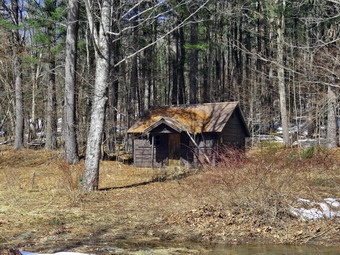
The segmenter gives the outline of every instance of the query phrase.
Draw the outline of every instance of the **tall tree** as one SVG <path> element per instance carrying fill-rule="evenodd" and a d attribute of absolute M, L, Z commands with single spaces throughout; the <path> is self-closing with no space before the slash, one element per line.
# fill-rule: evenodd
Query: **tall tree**
<path fill-rule="evenodd" d="M 49 150 L 57 148 L 57 97 L 56 92 L 57 80 L 56 76 L 57 72 L 57 56 L 59 52 L 58 45 L 63 35 L 63 26 L 60 25 L 64 15 L 64 9 L 61 2 L 56 0 L 44 0 L 42 1 L 30 1 L 26 3 L 26 12 L 28 17 L 27 21 L 27 25 L 31 34 L 30 50 L 34 56 L 34 52 L 40 52 L 42 55 L 42 59 L 45 65 L 45 72 L 43 73 L 47 80 L 46 85 L 45 100 L 46 104 L 44 108 L 45 110 L 45 134 L 46 136 L 45 149 Z"/>
<path fill-rule="evenodd" d="M 57 105 L 56 98 L 56 77 L 55 70 L 56 68 L 55 57 L 52 52 L 49 55 L 49 61 L 47 66 L 48 70 L 47 100 L 46 115 L 46 125 L 45 129 L 46 137 L 45 149 L 50 150 L 56 149 L 57 145 L 57 139 L 56 141 L 57 131 L 57 114 L 56 103 Z"/>
<path fill-rule="evenodd" d="M 336 118 L 336 97 L 335 88 L 331 86 L 328 86 L 328 96 L 327 94 L 328 99 L 327 106 L 328 104 L 327 115 L 327 132 L 328 148 L 332 149 L 337 147 L 337 137 Z"/>
<path fill-rule="evenodd" d="M 179 31 L 179 35 L 178 54 L 179 52 L 178 61 L 178 67 L 177 65 L 178 73 L 178 104 L 183 104 L 186 102 L 185 98 L 185 90 L 186 92 L 185 85 L 185 63 L 186 51 L 184 45 L 185 47 L 185 35 L 184 28 L 180 26 Z"/>
<path fill-rule="evenodd" d="M 138 55 L 136 55 L 132 57 L 131 69 L 130 78 L 131 89 L 130 93 L 131 97 L 131 102 L 129 110 L 129 119 L 130 121 L 135 119 L 135 115 L 140 115 L 140 102 L 138 102 L 139 96 L 138 98 L 139 84 L 138 59 Z M 133 23 L 132 42 L 133 50 L 136 50 L 139 46 L 138 20 L 139 16 L 138 14 L 139 10 L 135 8 L 132 13 L 133 17 Z"/>
<path fill-rule="evenodd" d="M 288 116 L 286 100 L 285 76 L 284 61 L 284 51 L 285 39 L 284 35 L 285 27 L 285 15 L 286 1 L 284 0 L 282 1 L 276 0 L 276 7 L 278 10 L 278 14 L 276 22 L 277 40 L 277 63 L 278 85 L 279 91 L 281 123 L 282 127 L 283 135 L 283 140 L 286 145 L 288 145 L 290 141 L 289 133 Z"/>
<path fill-rule="evenodd" d="M 7 28 L 11 29 L 12 36 L 11 36 L 13 47 L 12 46 L 13 62 L 13 75 L 15 95 L 15 133 L 14 150 L 20 150 L 23 148 L 24 136 L 24 124 L 23 101 L 22 76 L 22 53 L 23 47 L 22 42 L 23 42 L 22 38 L 23 33 L 20 32 L 20 20 L 22 16 L 21 11 L 19 4 L 19 0 L 14 0 L 10 2 L 3 0 L 0 2 L 3 9 L 3 12 L 0 13 L 6 15 L 8 22 L 3 22 Z"/>
<path fill-rule="evenodd" d="M 98 189 L 99 175 L 99 170 L 100 152 L 104 124 L 105 110 L 105 106 L 107 99 L 107 91 L 108 85 L 110 56 L 109 45 L 110 45 L 108 33 L 110 31 L 111 19 L 111 0 L 103 0 L 100 9 L 99 31 L 96 31 L 93 14 L 94 14 L 89 0 L 85 0 L 86 10 L 91 32 L 93 37 L 96 49 L 96 68 L 94 89 L 92 99 L 91 117 L 87 143 L 86 152 L 83 189 L 86 191 L 94 190 Z"/>
<path fill-rule="evenodd" d="M 77 52 L 78 26 L 78 21 L 79 5 L 78 0 L 69 0 L 68 5 L 67 27 L 66 42 L 65 72 L 65 82 L 64 103 L 63 128 L 65 145 L 64 146 L 65 156 L 65 160 L 70 164 L 76 164 L 79 160 L 78 155 L 78 151 L 76 135 L 76 115 L 75 117 L 76 109 L 76 95 L 76 74 Z"/>
<path fill-rule="evenodd" d="M 190 90 L 190 103 L 193 104 L 197 103 L 198 85 L 198 81 L 197 83 L 198 77 L 198 23 L 194 21 L 191 25 L 190 38 L 190 68 L 189 76 Z"/>

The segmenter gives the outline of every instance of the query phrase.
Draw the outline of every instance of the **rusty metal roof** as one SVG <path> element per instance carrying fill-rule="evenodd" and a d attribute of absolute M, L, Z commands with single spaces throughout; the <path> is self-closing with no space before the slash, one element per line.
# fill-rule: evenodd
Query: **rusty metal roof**
<path fill-rule="evenodd" d="M 138 120 L 128 131 L 128 133 L 148 133 L 159 124 L 165 122 L 171 123 L 171 125 L 183 131 L 187 131 L 190 133 L 215 132 L 222 132 L 223 129 L 229 118 L 236 108 L 238 108 L 241 114 L 243 124 L 245 125 L 242 113 L 239 108 L 238 102 L 221 102 L 217 103 L 211 103 L 187 105 L 170 106 L 159 108 L 149 112 L 145 117 Z M 245 127 L 247 132 L 249 133 L 246 126 Z"/>

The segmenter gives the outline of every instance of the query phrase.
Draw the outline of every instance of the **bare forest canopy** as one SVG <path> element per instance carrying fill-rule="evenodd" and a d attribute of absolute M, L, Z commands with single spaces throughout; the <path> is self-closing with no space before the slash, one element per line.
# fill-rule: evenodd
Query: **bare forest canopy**
<path fill-rule="evenodd" d="M 42 141 L 47 149 L 54 149 L 64 144 L 67 162 L 77 163 L 79 150 L 83 152 L 87 144 L 87 159 L 86 169 L 95 169 L 102 141 L 106 151 L 118 151 L 126 142 L 126 132 L 136 119 L 152 108 L 166 105 L 189 104 L 230 101 L 239 101 L 253 135 L 274 133 L 282 129 L 284 142 L 289 143 L 304 133 L 311 138 L 317 136 L 327 138 L 331 148 L 336 146 L 339 141 L 337 137 L 339 116 L 340 60 L 340 0 L 334 0 L 221 0 L 96 0 L 43 0 L 39 1 L 23 0 L 0 0 L 0 131 L 9 143 L 13 139 L 16 150 L 22 148 L 24 144 Z M 292 125 L 296 130 L 293 136 Z"/>

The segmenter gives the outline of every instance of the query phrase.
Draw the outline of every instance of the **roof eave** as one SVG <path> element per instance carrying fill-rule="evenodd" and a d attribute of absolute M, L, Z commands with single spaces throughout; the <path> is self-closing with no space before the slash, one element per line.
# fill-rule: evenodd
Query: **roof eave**
<path fill-rule="evenodd" d="M 145 129 L 143 133 L 149 133 L 156 128 L 162 124 L 164 124 L 171 128 L 172 129 L 179 133 L 181 133 L 183 130 L 178 127 L 174 125 L 173 125 L 167 121 L 163 118 L 161 119 L 148 127 L 148 128 Z"/>

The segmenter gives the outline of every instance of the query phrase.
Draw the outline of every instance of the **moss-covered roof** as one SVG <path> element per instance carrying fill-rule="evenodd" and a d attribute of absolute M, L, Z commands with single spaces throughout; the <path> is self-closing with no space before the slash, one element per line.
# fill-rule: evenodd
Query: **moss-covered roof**
<path fill-rule="evenodd" d="M 188 131 L 190 133 L 215 132 L 221 132 L 223 129 L 229 118 L 238 105 L 238 102 L 221 102 L 219 103 L 211 103 L 188 105 L 171 106 L 159 108 L 149 112 L 145 117 L 139 119 L 128 131 L 128 133 L 143 133 L 150 130 L 154 124 L 157 126 L 157 122 L 164 121 L 171 122 L 172 125 L 184 131 Z"/>

